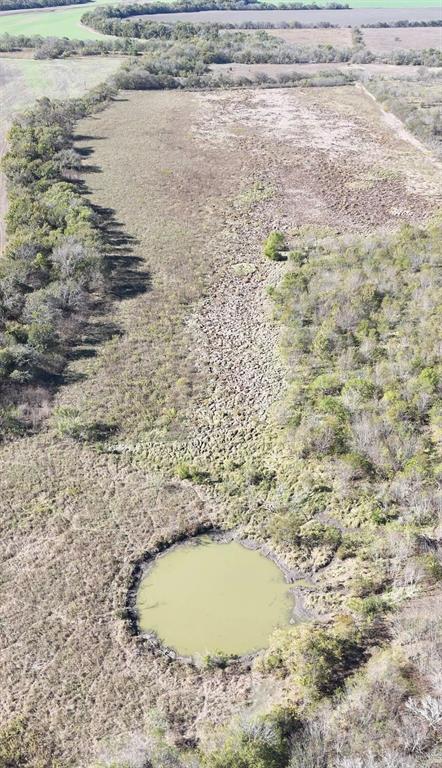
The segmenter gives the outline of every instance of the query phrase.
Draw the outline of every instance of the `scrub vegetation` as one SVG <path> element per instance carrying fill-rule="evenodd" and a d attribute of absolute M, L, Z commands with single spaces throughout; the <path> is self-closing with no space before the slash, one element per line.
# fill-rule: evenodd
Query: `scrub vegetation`
<path fill-rule="evenodd" d="M 442 95 L 441 80 L 439 76 L 423 72 L 416 82 L 411 78 L 394 78 L 390 77 L 374 78 L 366 82 L 366 87 L 385 108 L 401 120 L 408 130 L 420 140 L 440 159 L 442 155 Z"/>
<path fill-rule="evenodd" d="M 68 178 L 80 167 L 80 158 L 73 148 L 72 123 L 112 96 L 112 90 L 100 87 L 81 100 L 58 104 L 42 98 L 36 107 L 17 120 L 8 135 L 9 149 L 3 161 L 3 169 L 8 183 L 7 246 L 2 258 L 1 289 L 1 325 L 2 343 L 0 373 L 2 384 L 19 384 L 59 373 L 63 365 L 64 351 L 76 330 L 77 318 L 83 318 L 91 308 L 92 296 L 97 300 L 105 276 L 101 255 L 103 244 L 100 237 L 98 217 Z"/>
<path fill-rule="evenodd" d="M 267 64 L 302 53 L 266 32 L 226 31 L 207 25 L 122 20 L 134 7 L 115 6 L 87 17 L 102 33 L 122 34 L 125 53 L 135 52 L 125 30 L 144 44 L 142 55 L 126 58 L 118 74 L 80 98 L 57 102 L 44 97 L 13 122 L 3 163 L 8 192 L 7 243 L 0 261 L 0 497 L 2 501 L 2 572 L 0 608 L 2 632 L 0 764 L 10 768 L 350 768 L 434 768 L 440 760 L 442 716 L 440 482 L 441 397 L 440 331 L 441 285 L 440 167 L 432 153 L 438 146 L 439 73 L 414 72 L 405 80 L 369 75 L 362 30 L 354 30 L 348 60 L 361 63 L 363 88 L 351 72 L 291 72 L 282 80 L 263 72 L 253 80 L 211 71 L 215 63 Z M 211 528 L 231 530 L 283 563 L 296 601 L 296 623 L 275 630 L 262 651 L 236 665 L 221 651 L 185 665 L 136 634 L 127 606 L 136 568 L 171 544 Z M 320 45 L 307 60 L 334 61 L 342 52 Z M 421 51 L 419 62 L 437 63 L 439 52 Z M 402 64 L 418 59 L 407 52 Z"/>

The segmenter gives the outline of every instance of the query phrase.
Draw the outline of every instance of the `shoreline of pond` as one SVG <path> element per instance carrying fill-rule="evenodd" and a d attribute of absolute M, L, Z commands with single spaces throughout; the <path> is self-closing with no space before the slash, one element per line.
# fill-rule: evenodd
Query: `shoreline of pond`
<path fill-rule="evenodd" d="M 246 549 L 260 553 L 278 567 L 287 585 L 292 586 L 289 590 L 292 602 L 288 626 L 292 626 L 305 620 L 312 620 L 312 616 L 306 612 L 300 587 L 294 586 L 297 581 L 308 578 L 305 574 L 291 568 L 269 547 L 262 543 L 242 537 L 237 530 L 226 531 L 211 524 L 201 524 L 192 532 L 177 536 L 173 540 L 161 543 L 144 553 L 133 565 L 126 596 L 124 612 L 125 628 L 128 639 L 136 640 L 143 650 L 162 656 L 171 661 L 175 661 L 199 668 L 203 665 L 203 658 L 200 654 L 188 655 L 182 654 L 163 642 L 154 631 L 144 631 L 140 628 L 137 604 L 137 596 L 142 581 L 154 567 L 158 559 L 189 543 L 195 542 L 203 537 L 209 537 L 213 542 L 222 543 L 238 542 Z M 265 648 L 262 648 L 245 654 L 207 654 L 214 667 L 239 667 L 249 672 L 251 663 Z"/>

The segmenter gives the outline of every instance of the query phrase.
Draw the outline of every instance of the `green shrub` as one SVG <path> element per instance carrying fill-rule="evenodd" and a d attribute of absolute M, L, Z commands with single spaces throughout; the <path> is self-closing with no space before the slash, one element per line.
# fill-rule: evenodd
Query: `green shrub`
<path fill-rule="evenodd" d="M 24 430 L 24 425 L 20 417 L 18 410 L 13 406 L 8 406 L 6 407 L 0 407 L 0 442 L 3 438 L 15 436 L 22 434 Z"/>
<path fill-rule="evenodd" d="M 209 479 L 209 475 L 207 472 L 199 470 L 195 467 L 184 461 L 182 461 L 176 465 L 175 469 L 175 473 L 179 479 L 184 480 L 189 480 L 195 483 L 203 483 Z"/>
<path fill-rule="evenodd" d="M 330 695 L 343 684 L 348 674 L 360 663 L 364 656 L 362 640 L 354 622 L 348 617 L 341 617 L 332 625 L 328 627 L 312 624 L 304 624 L 294 628 L 276 631 L 272 637 L 270 646 L 261 663 L 266 670 L 280 670 L 291 677 L 293 683 L 300 691 L 304 698 L 314 700 Z"/>
<path fill-rule="evenodd" d="M 375 393 L 375 387 L 373 383 L 365 379 L 355 377 L 351 377 L 346 381 L 341 393 L 346 395 L 355 394 L 363 401 L 369 400 Z"/>
<path fill-rule="evenodd" d="M 289 755 L 289 745 L 287 735 L 287 724 L 276 715 L 272 716 L 262 717 L 243 725 L 227 734 L 224 744 L 220 747 L 203 755 L 201 763 L 203 768 L 285 768 Z"/>
<path fill-rule="evenodd" d="M 59 768 L 60 763 L 54 756 L 52 746 L 48 740 L 48 736 L 42 729 L 33 728 L 25 718 L 19 717 L 11 721 L 0 729 L 0 768 Z"/>
<path fill-rule="evenodd" d="M 77 409 L 69 407 L 59 407 L 54 409 L 53 418 L 53 422 L 56 429 L 61 437 L 69 437 L 79 442 L 92 443 L 99 443 L 109 438 L 117 430 L 114 424 L 98 421 L 89 422 L 85 421 Z"/>
<path fill-rule="evenodd" d="M 268 258 L 275 261 L 281 261 L 286 260 L 287 256 L 281 253 L 284 247 L 284 236 L 281 232 L 275 231 L 269 235 L 265 241 L 264 246 L 264 255 Z"/>
<path fill-rule="evenodd" d="M 220 651 L 214 654 L 207 654 L 202 658 L 203 665 L 205 669 L 224 669 L 228 666 L 230 662 L 238 658 L 235 654 L 228 654 Z"/>
<path fill-rule="evenodd" d="M 433 367 L 427 367 L 422 370 L 418 376 L 418 380 L 419 384 L 423 390 L 427 392 L 432 393 L 437 389 L 439 382 L 439 375 L 437 370 Z"/>
<path fill-rule="evenodd" d="M 361 540 L 357 535 L 347 533 L 342 535 L 341 541 L 338 548 L 336 552 L 337 557 L 342 560 L 353 558 L 357 555 L 359 550 L 361 546 Z"/>
<path fill-rule="evenodd" d="M 299 536 L 301 527 L 306 519 L 306 513 L 301 509 L 295 508 L 289 510 L 277 512 L 272 517 L 269 524 L 269 531 L 276 544 L 283 546 L 299 544 Z"/>
<path fill-rule="evenodd" d="M 392 610 L 392 604 L 390 599 L 384 595 L 371 595 L 364 598 L 354 598 L 349 601 L 349 607 L 354 611 L 369 619 L 373 619 L 386 613 Z"/>
<path fill-rule="evenodd" d="M 429 553 L 424 555 L 419 556 L 418 560 L 423 566 L 425 570 L 430 577 L 433 581 L 438 582 L 442 581 L 442 562 L 435 553 Z"/>
<path fill-rule="evenodd" d="M 301 543 L 311 549 L 317 546 L 325 545 L 337 548 L 341 541 L 342 535 L 339 529 L 334 526 L 312 520 L 302 525 L 299 531 L 299 536 Z"/>
<path fill-rule="evenodd" d="M 335 373 L 323 373 L 318 376 L 310 383 L 309 388 L 310 392 L 314 394 L 329 395 L 338 395 L 342 387 L 340 377 Z"/>

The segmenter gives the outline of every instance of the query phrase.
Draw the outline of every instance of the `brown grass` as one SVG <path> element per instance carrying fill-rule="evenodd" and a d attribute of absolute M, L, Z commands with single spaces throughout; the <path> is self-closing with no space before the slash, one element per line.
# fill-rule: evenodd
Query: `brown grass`
<path fill-rule="evenodd" d="M 78 409 L 85 421 L 101 420 L 114 422 L 120 431 L 104 454 L 59 436 L 51 422 L 37 435 L 24 438 L 1 448 L 2 557 L 3 565 L 0 600 L 2 721 L 23 712 L 45 729 L 61 757 L 81 764 L 111 746 L 115 733 L 128 744 L 143 730 L 145 713 L 155 706 L 167 716 L 177 737 L 194 738 L 209 724 L 225 719 L 251 698 L 262 697 L 260 675 L 218 670 L 202 672 L 150 656 L 126 636 L 121 615 L 132 562 L 157 541 L 191 529 L 203 520 L 249 522 L 258 510 L 253 484 L 244 490 L 233 483 L 232 462 L 278 461 L 267 415 L 283 384 L 283 373 L 275 361 L 276 333 L 263 311 L 265 287 L 279 275 L 279 268 L 261 257 L 263 239 L 273 227 L 289 230 L 302 224 L 363 232 L 377 225 L 393 227 L 404 220 L 420 219 L 431 212 L 440 175 L 416 148 L 400 140 L 383 122 L 377 106 L 355 88 L 334 89 L 126 94 L 102 114 L 81 122 L 78 145 L 90 151 L 85 176 L 94 203 L 109 213 L 109 252 L 115 263 L 114 306 L 86 332 L 70 364 L 66 384 L 59 392 L 55 405 Z M 222 483 L 201 487 L 173 479 L 175 463 L 187 459 Z M 266 681 L 266 696 L 275 697 L 278 686 Z M 259 514 L 267 513 L 261 497 Z"/>
<path fill-rule="evenodd" d="M 305 46 L 330 45 L 338 48 L 351 47 L 352 43 L 351 29 L 345 28 L 319 29 L 273 29 L 266 30 L 268 34 L 272 35 L 292 44 Z"/>
<path fill-rule="evenodd" d="M 418 50 L 433 48 L 440 50 L 442 47 L 442 27 L 428 28 L 411 27 L 411 28 L 367 29 L 362 30 L 364 42 L 367 48 L 374 53 L 384 54 L 399 50 L 411 49 Z"/>

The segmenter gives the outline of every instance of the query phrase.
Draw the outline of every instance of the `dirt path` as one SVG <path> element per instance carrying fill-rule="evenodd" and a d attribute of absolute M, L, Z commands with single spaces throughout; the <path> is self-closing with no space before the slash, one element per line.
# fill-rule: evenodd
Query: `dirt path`
<path fill-rule="evenodd" d="M 384 121 L 397 137 L 403 141 L 407 142 L 424 154 L 437 168 L 442 168 L 442 164 L 434 158 L 433 153 L 415 136 L 405 127 L 402 121 L 391 112 L 385 109 L 381 103 L 376 98 L 362 83 L 357 83 L 356 87 L 360 90 L 377 105 Z"/>

